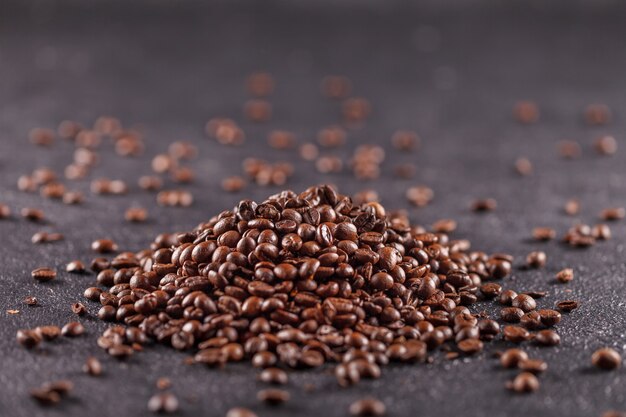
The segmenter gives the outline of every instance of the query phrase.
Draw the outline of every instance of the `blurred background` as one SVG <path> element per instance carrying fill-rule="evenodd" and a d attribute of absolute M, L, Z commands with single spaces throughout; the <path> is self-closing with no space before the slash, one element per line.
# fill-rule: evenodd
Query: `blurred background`
<path fill-rule="evenodd" d="M 534 246 L 528 241 L 533 226 L 551 226 L 564 233 L 575 221 L 594 223 L 601 208 L 626 204 L 624 149 L 607 158 L 593 150 L 596 137 L 613 134 L 619 144 L 626 126 L 626 3 L 621 1 L 368 1 L 322 1 L 4 0 L 0 1 L 0 198 L 17 212 L 23 206 L 44 207 L 54 229 L 66 234 L 66 241 L 25 257 L 33 249 L 29 238 L 39 227 L 18 220 L 2 223 L 2 236 L 8 236 L 0 278 L 0 307 L 13 309 L 27 293 L 42 291 L 27 276 L 42 261 L 61 269 L 68 258 L 90 259 L 89 241 L 109 235 L 130 251 L 145 248 L 157 233 L 190 229 L 243 198 L 261 199 L 285 187 L 298 191 L 318 182 L 336 183 L 345 194 L 374 189 L 387 207 L 407 210 L 415 221 L 427 225 L 445 216 L 459 220 L 457 238 L 470 238 L 478 250 L 511 252 L 521 260 Z M 601 376 L 585 371 L 590 349 L 612 344 L 625 333 L 622 293 L 626 287 L 623 238 L 626 228 L 619 223 L 612 229 L 616 238 L 600 250 L 579 252 L 554 242 L 545 245 L 550 261 L 548 270 L 517 272 L 510 285 L 541 287 L 555 271 L 575 265 L 587 278 L 569 285 L 570 293 L 551 293 L 546 304 L 568 296 L 594 301 L 559 329 L 563 347 L 541 354 L 552 366 L 533 399 L 509 396 L 502 387 L 508 376 L 491 370 L 486 357 L 469 363 L 441 363 L 422 368 L 390 370 L 383 379 L 358 388 L 366 392 L 376 389 L 398 415 L 415 414 L 415 403 L 441 415 L 565 415 L 587 417 L 624 405 L 623 372 Z M 186 406 L 191 413 L 212 410 L 216 415 L 255 396 L 249 370 L 236 368 L 226 379 L 217 373 L 171 366 L 172 352 L 159 347 L 141 357 L 145 363 L 119 367 L 103 384 L 90 380 L 76 388 L 79 399 L 97 391 L 103 394 L 65 410 L 76 415 L 91 409 L 105 415 L 118 415 L 114 403 L 141 416 L 152 381 L 163 374 L 177 377 L 177 387 L 201 399 Z M 28 139 L 32 128 L 56 129 L 62 120 L 74 120 L 89 128 L 102 115 L 118 118 L 124 126 L 141 132 L 145 149 L 141 157 L 118 158 L 109 142 L 98 151 L 102 159 L 87 178 L 67 182 L 67 186 L 86 193 L 86 204 L 74 208 L 16 190 L 18 176 L 46 166 L 60 174 L 72 160 L 73 144 L 59 139 L 50 147 L 36 147 Z M 18 407 L 43 373 L 63 377 L 72 364 L 70 360 L 93 348 L 93 339 L 66 346 L 67 355 L 34 358 L 14 343 L 15 329 L 73 317 L 66 307 L 80 297 L 86 284 L 67 280 L 54 295 L 58 300 L 37 313 L 12 317 L 0 342 L 0 383 L 0 410 L 11 415 L 37 415 L 34 404 Z M 136 179 L 152 172 L 153 156 L 165 153 L 173 141 L 186 141 L 198 148 L 198 157 L 188 162 L 196 177 L 191 185 L 179 185 L 166 178 L 166 187 L 192 191 L 195 203 L 187 209 L 156 206 L 154 194 L 140 191 Z M 298 375 L 295 384 L 314 383 L 318 388 L 313 394 L 293 394 L 304 401 L 299 407 L 278 410 L 272 415 L 316 415 L 323 405 L 327 415 L 343 415 L 348 403 L 363 394 L 357 390 L 339 392 L 322 376 Z M 257 187 L 250 183 L 239 193 L 223 192 L 222 179 L 244 173 L 242 163 L 248 156 L 293 164 L 293 176 L 283 185 Z M 341 172 L 326 174 L 298 155 L 298 145 L 314 142 L 321 128 L 339 124 L 347 130 L 346 147 L 319 150 L 322 156 L 338 157 L 344 164 Z M 345 124 L 341 100 L 330 100 L 319 91 L 323 79 L 331 74 L 349 77 L 352 97 L 366 98 L 372 113 L 361 123 Z M 270 121 L 258 124 L 245 117 L 244 108 L 251 97 L 246 87 L 246 77 L 259 70 L 272 75 L 275 89 L 266 99 L 273 106 Z M 357 146 L 373 143 L 386 151 L 376 180 L 356 179 L 348 164 Z M 246 134 L 241 146 L 223 146 L 205 133 L 205 123 L 214 118 L 231 118 Z M 124 197 L 92 196 L 89 181 L 103 176 L 126 181 L 131 191 Z M 434 189 L 434 203 L 418 210 L 406 201 L 405 189 L 420 184 Z M 422 145 L 412 152 L 395 150 L 390 139 L 398 128 L 416 132 Z M 611 122 L 598 126 L 585 123 L 584 110 L 595 102 L 609 107 Z M 268 134 L 277 129 L 294 133 L 296 148 L 279 151 L 268 146 Z M 539 116 L 533 124 L 518 123 L 513 111 L 521 100 L 533 103 Z M 467 209 L 475 198 L 496 197 L 498 210 L 480 217 Z M 129 227 L 123 212 L 132 205 L 148 208 L 150 222 Z M 557 146 L 563 139 L 577 142 L 582 158 L 568 161 L 558 156 Z M 583 210 L 575 220 L 562 214 L 562 206 L 570 198 L 580 198 Z M 513 166 L 520 156 L 533 162 L 534 175 L 521 178 Z M 393 173 L 397 165 L 413 164 L 413 177 L 400 178 Z M 87 331 L 94 335 L 106 325 L 94 320 Z M 466 408 L 468 402 L 482 405 L 475 413 Z"/>

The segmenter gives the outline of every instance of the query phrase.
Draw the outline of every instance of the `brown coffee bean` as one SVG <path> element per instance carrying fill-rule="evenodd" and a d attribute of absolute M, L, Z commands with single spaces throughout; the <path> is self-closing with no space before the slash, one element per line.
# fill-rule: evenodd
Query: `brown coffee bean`
<path fill-rule="evenodd" d="M 62 328 L 61 332 L 64 336 L 69 337 L 75 337 L 81 335 L 85 332 L 85 328 L 84 327 L 81 323 L 77 322 L 70 322 L 66 324 Z"/>
<path fill-rule="evenodd" d="M 578 214 L 580 210 L 580 205 L 578 201 L 574 199 L 567 200 L 564 206 L 564 212 L 570 216 L 574 216 Z"/>
<path fill-rule="evenodd" d="M 512 300 L 512 307 L 519 308 L 525 312 L 528 312 L 536 308 L 536 303 L 533 297 L 525 294 L 520 294 Z"/>
<path fill-rule="evenodd" d="M 617 151 L 618 146 L 617 142 L 613 136 L 607 135 L 596 138 L 594 142 L 594 147 L 597 153 L 606 156 L 614 155 Z"/>
<path fill-rule="evenodd" d="M 612 370 L 616 369 L 621 366 L 622 359 L 619 353 L 615 350 L 611 348 L 602 348 L 595 351 L 592 356 L 591 360 L 593 365 L 598 368 L 604 370 Z"/>
<path fill-rule="evenodd" d="M 91 249 L 96 252 L 104 254 L 114 252 L 118 250 L 118 246 L 113 240 L 109 239 L 99 239 L 94 241 L 93 241 L 91 245 Z"/>
<path fill-rule="evenodd" d="M 517 326 L 508 325 L 503 328 L 503 335 L 505 340 L 515 343 L 520 343 L 530 339 L 530 333 L 525 329 L 521 327 Z"/>
<path fill-rule="evenodd" d="M 515 162 L 514 166 L 517 173 L 521 176 L 528 176 L 532 175 L 533 171 L 533 166 L 530 160 L 529 159 L 524 157 L 519 157 Z"/>
<path fill-rule="evenodd" d="M 514 380 L 510 383 L 509 388 L 514 391 L 518 393 L 529 393 L 537 391 L 539 389 L 540 385 L 539 381 L 535 375 L 531 373 L 527 372 L 522 372 L 514 378 Z"/>
<path fill-rule="evenodd" d="M 137 207 L 126 209 L 125 216 L 126 221 L 134 223 L 146 222 L 148 215 L 146 209 L 141 208 Z"/>
<path fill-rule="evenodd" d="M 348 77 L 337 75 L 330 75 L 323 78 L 321 85 L 321 89 L 324 96 L 333 99 L 341 99 L 347 97 L 351 93 L 352 89 L 352 83 Z"/>
<path fill-rule="evenodd" d="M 246 408 L 240 407 L 234 407 L 236 408 L 232 408 L 227 412 L 226 417 L 257 417 L 257 414 L 250 410 Z"/>
<path fill-rule="evenodd" d="M 88 311 L 87 309 L 82 303 L 78 302 L 71 305 L 71 309 L 73 313 L 78 315 L 81 316 L 86 315 Z"/>
<path fill-rule="evenodd" d="M 43 211 L 38 209 L 30 208 L 23 208 L 21 211 L 21 216 L 27 220 L 35 222 L 40 222 L 44 220 L 45 219 L 45 215 Z"/>
<path fill-rule="evenodd" d="M 34 306 L 38 305 L 39 302 L 37 298 L 33 296 L 28 296 L 24 298 L 23 302 L 29 306 Z"/>
<path fill-rule="evenodd" d="M 623 219 L 626 215 L 626 209 L 622 207 L 612 207 L 610 208 L 604 209 L 600 214 L 600 218 L 606 221 L 612 221 L 619 220 Z"/>
<path fill-rule="evenodd" d="M 524 310 L 518 307 L 505 307 L 500 310 L 500 316 L 503 321 L 510 323 L 518 323 L 524 314 Z"/>
<path fill-rule="evenodd" d="M 92 356 L 88 357 L 85 363 L 82 368 L 85 373 L 92 376 L 100 376 L 102 373 L 102 366 L 100 361 L 96 358 Z"/>
<path fill-rule="evenodd" d="M 580 146 L 577 142 L 569 140 L 561 140 L 557 145 L 557 149 L 559 154 L 562 158 L 569 159 L 575 159 L 580 158 L 582 154 L 582 150 Z"/>
<path fill-rule="evenodd" d="M 556 305 L 557 309 L 563 312 L 570 312 L 579 307 L 579 303 L 578 301 L 570 300 L 565 300 L 567 301 L 562 301 L 557 303 Z"/>
<path fill-rule="evenodd" d="M 424 186 L 414 186 L 407 189 L 405 193 L 406 197 L 409 202 L 418 207 L 423 207 L 427 205 L 432 201 L 434 197 L 434 193 L 432 189 L 428 187 Z"/>
<path fill-rule="evenodd" d="M 41 337 L 34 331 L 29 329 L 22 329 L 17 331 L 16 339 L 19 344 L 29 349 L 33 348 L 39 345 L 41 341 Z"/>
<path fill-rule="evenodd" d="M 419 137 L 416 132 L 405 130 L 397 130 L 392 136 L 391 140 L 394 147 L 399 150 L 404 151 L 411 151 L 419 147 L 421 141 Z"/>
<path fill-rule="evenodd" d="M 279 405 L 289 401 L 290 395 L 287 391 L 279 389 L 265 389 L 257 392 L 257 399 L 260 401 L 273 406 Z"/>
<path fill-rule="evenodd" d="M 240 191 L 245 187 L 246 183 L 242 177 L 238 176 L 232 176 L 223 179 L 221 183 L 222 189 L 227 192 L 236 192 Z"/>
<path fill-rule="evenodd" d="M 269 73 L 263 72 L 256 72 L 249 75 L 246 81 L 246 85 L 248 92 L 252 95 L 261 97 L 269 95 L 273 92 L 275 84 L 273 77 Z"/>
<path fill-rule="evenodd" d="M 49 146 L 53 144 L 55 138 L 55 134 L 52 129 L 44 128 L 33 128 L 29 133 L 29 138 L 32 143 L 39 146 Z"/>
<path fill-rule="evenodd" d="M 266 122 L 271 119 L 272 113 L 272 105 L 268 102 L 264 100 L 256 99 L 251 99 L 246 102 L 244 108 L 244 114 L 247 119 L 253 122 L 259 123 Z"/>
<path fill-rule="evenodd" d="M 470 207 L 472 211 L 479 212 L 483 212 L 492 211 L 496 209 L 497 205 L 497 201 L 492 198 L 488 198 L 484 199 L 479 199 L 472 202 Z"/>
<path fill-rule="evenodd" d="M 555 331 L 551 330 L 541 330 L 534 335 L 534 342 L 539 345 L 546 346 L 554 346 L 560 344 L 560 337 Z"/>
<path fill-rule="evenodd" d="M 558 311 L 549 309 L 543 309 L 538 311 L 539 316 L 540 314 L 540 319 L 543 325 L 550 327 L 555 325 L 559 323 L 561 319 L 561 315 Z"/>
<path fill-rule="evenodd" d="M 374 398 L 368 397 L 356 401 L 351 404 L 349 410 L 351 415 L 356 416 L 382 416 L 386 414 L 386 407 L 384 403 Z"/>
<path fill-rule="evenodd" d="M 500 361 L 501 365 L 505 368 L 516 368 L 521 361 L 528 359 L 528 354 L 524 351 L 520 349 L 513 348 L 505 351 L 500 357 Z"/>
<path fill-rule="evenodd" d="M 49 325 L 47 326 L 38 326 L 35 331 L 39 337 L 43 340 L 49 341 L 53 340 L 57 338 L 61 335 L 61 329 L 57 326 Z"/>
<path fill-rule="evenodd" d="M 166 413 L 168 414 L 177 412 L 179 408 L 179 402 L 176 396 L 171 393 L 165 392 L 155 394 L 149 399 L 147 407 L 149 411 L 156 413 Z"/>
<path fill-rule="evenodd" d="M 534 228 L 532 233 L 535 240 L 542 241 L 547 241 L 555 238 L 556 236 L 556 232 L 554 229 L 547 227 L 536 227 L 538 228 Z"/>
<path fill-rule="evenodd" d="M 603 125 L 608 123 L 611 119 L 611 111 L 609 107 L 605 104 L 599 103 L 592 103 L 587 106 L 584 110 L 584 118 L 588 125 Z"/>
<path fill-rule="evenodd" d="M 40 282 L 47 282 L 55 279 L 56 277 L 56 271 L 50 268 L 45 267 L 41 267 L 36 269 L 31 272 L 31 276 L 36 280 Z"/>
<path fill-rule="evenodd" d="M 548 366 L 546 362 L 538 359 L 531 359 L 527 358 L 522 360 L 518 362 L 518 367 L 521 371 L 528 372 L 535 374 L 539 374 L 544 372 L 547 370 Z"/>
<path fill-rule="evenodd" d="M 533 251 L 528 254 L 526 258 L 526 262 L 529 268 L 540 268 L 544 267 L 547 261 L 547 257 L 545 252 L 539 251 Z"/>
<path fill-rule="evenodd" d="M 574 274 L 573 269 L 569 268 L 565 268 L 557 273 L 555 277 L 556 277 L 556 280 L 562 283 L 567 283 L 573 280 L 574 276 Z"/>
<path fill-rule="evenodd" d="M 539 119 L 539 110 L 537 106 L 533 101 L 524 100 L 516 103 L 514 107 L 513 113 L 515 118 L 519 123 L 526 124 L 531 124 L 536 123 Z"/>
<path fill-rule="evenodd" d="M 477 339 L 466 339 L 457 343 L 457 349 L 462 352 L 469 355 L 482 351 L 483 347 L 483 342 Z"/>
<path fill-rule="evenodd" d="M 278 368 L 265 368 L 259 375 L 259 380 L 266 383 L 281 385 L 288 383 L 288 377 L 287 373 L 282 370 Z"/>

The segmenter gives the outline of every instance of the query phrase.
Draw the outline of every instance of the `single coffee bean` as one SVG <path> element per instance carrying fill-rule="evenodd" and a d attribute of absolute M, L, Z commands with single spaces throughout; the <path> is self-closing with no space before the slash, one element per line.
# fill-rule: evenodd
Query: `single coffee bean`
<path fill-rule="evenodd" d="M 31 272 L 31 276 L 36 280 L 40 282 L 47 282 L 52 280 L 56 278 L 56 271 L 50 268 L 45 267 L 41 267 L 36 269 Z"/>
<path fill-rule="evenodd" d="M 77 260 L 68 263 L 66 267 L 66 271 L 72 273 L 84 273 L 86 270 L 85 266 L 81 261 Z"/>
<path fill-rule="evenodd" d="M 227 412 L 226 417 L 257 417 L 257 414 L 250 410 L 246 408 L 240 407 L 234 407 L 236 408 L 232 408 Z"/>
<path fill-rule="evenodd" d="M 539 251 L 533 251 L 528 254 L 526 258 L 527 265 L 531 268 L 540 268 L 546 265 L 547 259 L 545 252 Z"/>
<path fill-rule="evenodd" d="M 84 372 L 92 376 L 98 376 L 102 374 L 102 366 L 100 361 L 96 358 L 92 356 L 88 357 L 85 363 L 82 368 Z"/>
<path fill-rule="evenodd" d="M 551 330 L 541 330 L 535 334 L 534 339 L 535 343 L 544 346 L 554 346 L 560 344 L 560 337 L 555 331 Z"/>
<path fill-rule="evenodd" d="M 516 368 L 521 361 L 528 359 L 528 354 L 524 351 L 520 349 L 513 348 L 505 351 L 500 357 L 500 361 L 501 365 L 505 368 Z"/>
<path fill-rule="evenodd" d="M 356 416 L 381 416 L 385 415 L 386 411 L 386 407 L 384 403 L 377 399 L 368 397 L 356 401 L 351 404 L 349 410 L 351 415 Z"/>
<path fill-rule="evenodd" d="M 595 351 L 592 356 L 591 360 L 593 365 L 598 368 L 604 370 L 612 370 L 617 368 L 621 366 L 622 359 L 619 353 L 615 350 L 611 348 L 602 348 Z"/>
<path fill-rule="evenodd" d="M 517 368 L 525 372 L 529 372 L 535 374 L 539 374 L 544 372 L 547 370 L 548 366 L 546 362 L 539 359 L 533 359 L 527 358 L 519 361 Z"/>
<path fill-rule="evenodd" d="M 574 274 L 573 269 L 569 268 L 565 268 L 557 273 L 556 276 L 557 281 L 561 283 L 567 283 L 573 280 L 574 276 Z"/>
<path fill-rule="evenodd" d="M 265 389 L 257 392 L 257 399 L 260 401 L 265 403 L 269 405 L 279 405 L 286 402 L 290 399 L 290 395 L 287 391 L 279 389 Z"/>
<path fill-rule="evenodd" d="M 149 399 L 147 407 L 149 411 L 156 413 L 173 413 L 177 412 L 179 407 L 179 403 L 177 397 L 171 393 L 165 392 L 155 394 Z"/>
<path fill-rule="evenodd" d="M 41 338 L 35 331 L 28 329 L 22 329 L 17 331 L 16 339 L 19 344 L 29 349 L 36 347 L 41 342 Z"/>
<path fill-rule="evenodd" d="M 537 391 L 539 389 L 540 385 L 539 381 L 535 375 L 529 372 L 523 372 L 516 376 L 509 386 L 511 390 L 512 390 L 518 393 L 529 393 Z"/>
<path fill-rule="evenodd" d="M 69 322 L 63 326 L 61 331 L 64 336 L 69 337 L 75 337 L 81 335 L 85 332 L 85 328 L 84 327 L 81 323 L 77 322 Z"/>

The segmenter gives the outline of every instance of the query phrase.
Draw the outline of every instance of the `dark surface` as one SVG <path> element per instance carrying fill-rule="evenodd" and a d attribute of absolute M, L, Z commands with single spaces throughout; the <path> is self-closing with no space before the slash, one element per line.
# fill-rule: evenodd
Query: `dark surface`
<path fill-rule="evenodd" d="M 0 199 L 17 212 L 24 206 L 45 208 L 50 223 L 36 226 L 16 217 L 0 222 L 0 312 L 0 416 L 114 416 L 147 415 L 146 404 L 158 377 L 169 376 L 181 401 L 181 416 L 222 416 L 231 406 L 250 406 L 262 416 L 345 416 L 350 402 L 368 393 L 386 402 L 390 416 L 598 416 L 608 408 L 626 409 L 625 369 L 603 374 L 590 368 L 590 354 L 600 346 L 624 349 L 626 332 L 624 242 L 624 223 L 613 224 L 614 239 L 588 250 L 572 250 L 556 242 L 540 244 L 528 240 L 532 226 L 553 226 L 562 234 L 576 220 L 593 223 L 602 207 L 626 204 L 624 148 L 611 158 L 596 156 L 590 143 L 600 133 L 614 133 L 621 145 L 626 122 L 626 8 L 618 2 L 535 2 L 459 2 L 408 7 L 406 3 L 347 2 L 336 6 L 298 2 L 233 2 L 210 5 L 176 2 L 71 2 L 64 5 L 57 2 L 2 2 L 0 17 Z M 373 117 L 363 128 L 351 131 L 346 157 L 359 142 L 385 144 L 395 128 L 416 129 L 423 138 L 423 148 L 415 154 L 402 154 L 389 148 L 380 181 L 356 182 L 348 172 L 331 176 L 316 174 L 311 163 L 299 163 L 289 187 L 297 191 L 317 182 L 334 182 L 347 194 L 366 188 L 376 189 L 387 207 L 408 209 L 414 221 L 424 225 L 446 216 L 460 221 L 454 236 L 471 239 L 474 249 L 511 252 L 520 264 L 528 251 L 539 248 L 548 252 L 548 267 L 539 271 L 517 271 L 502 284 L 507 288 L 549 290 L 541 308 L 569 298 L 582 300 L 582 308 L 566 316 L 558 328 L 563 344 L 550 350 L 528 346 L 530 354 L 550 362 L 539 393 L 523 396 L 509 394 L 503 384 L 515 374 L 499 369 L 490 353 L 507 345 L 493 342 L 477 359 L 446 361 L 436 354 L 434 364 L 385 368 L 382 379 L 339 391 L 332 376 L 313 372 L 293 374 L 288 388 L 293 400 L 277 410 L 257 404 L 255 372 L 246 366 L 229 366 L 222 372 L 182 364 L 186 355 L 161 347 L 150 348 L 126 362 L 111 361 L 95 344 L 96 337 L 107 325 L 93 318 L 98 306 L 89 302 L 85 337 L 45 344 L 42 350 L 27 351 L 14 342 L 17 328 L 63 323 L 74 318 L 69 308 L 96 277 L 65 274 L 64 263 L 74 259 L 91 260 L 90 241 L 108 235 L 130 251 L 145 248 L 158 232 L 190 229 L 245 196 L 260 199 L 276 190 L 248 188 L 237 196 L 220 192 L 221 177 L 239 173 L 242 157 L 256 155 L 276 160 L 293 158 L 294 152 L 270 153 L 264 138 L 271 127 L 293 130 L 302 141 L 312 139 L 319 127 L 338 122 L 338 105 L 319 96 L 319 80 L 329 72 L 352 76 L 356 94 L 373 100 Z M 140 159 L 117 158 L 108 144 L 101 151 L 104 160 L 91 175 L 126 179 L 133 191 L 125 197 L 90 196 L 87 179 L 68 186 L 88 192 L 85 206 L 69 207 L 16 191 L 16 177 L 44 164 L 61 171 L 71 159 L 71 144 L 58 142 L 49 150 L 29 145 L 26 132 L 33 126 L 53 127 L 67 117 L 89 125 L 100 114 L 118 115 L 126 125 L 142 125 L 149 151 Z M 191 163 L 197 174 L 194 205 L 191 209 L 156 208 L 153 195 L 136 189 L 136 177 L 149 172 L 151 155 L 165 151 L 169 142 L 184 139 L 198 144 L 201 156 Z M 269 125 L 251 126 L 241 118 L 244 76 L 259 67 L 275 74 L 274 119 Z M 204 122 L 215 115 L 240 119 L 249 137 L 245 148 L 224 148 L 203 136 Z M 29 389 L 56 378 L 70 378 L 77 384 L 71 398 L 55 409 L 41 409 L 28 396 Z M 581 122 L 581 111 L 587 103 L 606 102 L 614 111 L 614 121 L 605 128 L 588 128 Z M 533 98 L 542 108 L 542 120 L 532 127 L 513 123 L 510 111 L 516 99 Z M 405 187 L 418 182 L 434 188 L 435 202 L 421 211 L 410 207 L 403 197 Z M 581 141 L 585 155 L 578 161 L 558 159 L 554 144 L 563 137 Z M 151 222 L 130 226 L 123 221 L 124 210 L 135 203 L 149 208 Z M 472 198 L 494 196 L 499 202 L 497 212 L 476 216 L 467 209 Z M 79 368 L 90 353 L 102 358 L 106 373 L 98 379 L 84 375 Z M 400 181 L 391 177 L 392 165 L 411 160 L 419 166 L 416 179 Z M 43 246 L 31 245 L 30 236 L 38 230 L 62 231 L 67 240 Z M 30 277 L 30 270 L 43 265 L 60 269 L 57 281 L 38 285 Z M 524 154 L 534 162 L 536 175 L 519 179 L 512 170 L 513 160 Z M 564 267 L 574 267 L 577 279 L 566 285 L 553 285 L 553 273 Z M 582 200 L 581 217 L 567 218 L 560 208 L 571 196 Z M 424 35 L 435 30 L 441 39 L 434 47 L 424 47 Z M 41 305 L 30 309 L 20 300 L 29 295 L 38 296 Z M 10 308 L 22 310 L 17 316 L 3 313 Z"/>

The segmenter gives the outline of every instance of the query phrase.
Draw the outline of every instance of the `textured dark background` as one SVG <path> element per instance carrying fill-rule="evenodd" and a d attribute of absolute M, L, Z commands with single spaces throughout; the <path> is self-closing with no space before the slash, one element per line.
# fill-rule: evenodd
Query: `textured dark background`
<path fill-rule="evenodd" d="M 608 408 L 626 409 L 625 370 L 603 373 L 590 368 L 590 354 L 601 345 L 624 349 L 626 332 L 624 242 L 626 228 L 620 223 L 613 225 L 614 239 L 588 250 L 570 250 L 557 242 L 539 244 L 528 241 L 532 226 L 547 225 L 564 232 L 576 220 L 563 215 L 560 208 L 568 198 L 579 197 L 583 206 L 579 221 L 594 223 L 602 207 L 626 204 L 624 148 L 611 158 L 597 156 L 590 145 L 597 134 L 612 133 L 623 145 L 626 105 L 626 8 L 624 2 L 505 2 L 471 1 L 419 3 L 399 2 L 183 2 L 177 1 L 104 2 L 2 1 L 0 5 L 0 199 L 16 212 L 27 205 L 46 209 L 50 222 L 44 225 L 29 224 L 16 216 L 0 223 L 0 416 L 123 416 L 148 414 L 146 404 L 158 377 L 169 376 L 181 401 L 181 416 L 220 416 L 235 405 L 251 406 L 262 416 L 316 415 L 343 416 L 353 400 L 370 393 L 385 401 L 391 416 L 598 416 Z M 339 391 L 333 377 L 316 373 L 294 373 L 288 386 L 293 401 L 275 411 L 257 404 L 254 395 L 261 386 L 248 366 L 230 366 L 222 372 L 183 365 L 184 354 L 156 346 L 122 363 L 107 358 L 94 341 L 106 326 L 93 318 L 98 306 L 89 303 L 85 337 L 46 344 L 41 350 L 27 351 L 14 342 L 17 328 L 63 323 L 74 318 L 69 307 L 94 280 L 94 276 L 72 276 L 63 272 L 50 284 L 34 284 L 29 271 L 44 264 L 62 269 L 71 258 L 90 260 L 89 242 L 108 235 L 129 250 L 144 249 L 158 232 L 189 229 L 243 197 L 261 198 L 276 190 L 248 188 L 238 195 L 224 194 L 219 187 L 221 177 L 239 173 L 241 158 L 255 155 L 273 160 L 290 159 L 295 154 L 285 151 L 270 154 L 264 138 L 271 127 L 293 130 L 302 141 L 312 139 L 319 127 L 338 122 L 338 105 L 319 96 L 319 79 L 334 72 L 352 77 L 356 94 L 371 99 L 375 111 L 365 127 L 351 132 L 346 157 L 358 143 L 381 143 L 389 149 L 380 181 L 356 182 L 348 172 L 327 177 L 316 173 L 311 163 L 299 163 L 289 187 L 296 190 L 327 180 L 350 193 L 366 188 L 377 189 L 387 207 L 408 209 L 414 220 L 424 225 L 444 216 L 459 219 L 458 237 L 469 238 L 477 249 L 512 252 L 520 262 L 529 250 L 541 248 L 549 254 L 548 266 L 542 271 L 517 271 L 503 285 L 515 289 L 547 289 L 550 295 L 538 303 L 543 307 L 568 298 L 581 299 L 583 307 L 566 317 L 558 327 L 563 343 L 553 350 L 528 346 L 529 352 L 550 362 L 539 393 L 519 397 L 504 390 L 504 382 L 515 374 L 499 369 L 489 353 L 506 345 L 494 343 L 480 357 L 450 362 L 437 356 L 434 364 L 385 368 L 383 378 Z M 60 171 L 71 159 L 71 144 L 58 142 L 49 151 L 29 145 L 26 132 L 34 126 L 53 127 L 66 117 L 89 125 L 101 114 L 118 115 L 126 125 L 142 126 L 149 151 L 139 159 L 119 159 L 108 146 L 102 149 L 103 162 L 92 175 L 126 179 L 133 189 L 127 197 L 89 196 L 87 180 L 69 185 L 87 192 L 88 200 L 84 206 L 70 207 L 16 191 L 16 177 L 44 164 Z M 153 195 L 137 189 L 135 178 L 148 172 L 151 155 L 166 150 L 168 142 L 184 139 L 200 147 L 200 157 L 191 163 L 198 177 L 191 189 L 197 201 L 190 210 L 155 207 Z M 272 101 L 276 115 L 269 125 L 251 126 L 241 118 L 245 76 L 256 68 L 270 71 L 278 82 Z M 215 115 L 241 120 L 249 138 L 244 148 L 224 148 L 203 136 L 204 122 Z M 77 385 L 70 399 L 55 409 L 40 409 L 28 396 L 28 389 L 55 378 L 71 378 Z M 413 154 L 401 154 L 388 147 L 389 136 L 397 128 L 415 129 L 423 137 L 423 149 Z M 614 122 L 603 128 L 585 127 L 580 111 L 590 102 L 606 102 L 614 111 Z M 511 120 L 511 108 L 517 99 L 535 99 L 542 111 L 540 123 L 522 127 Z M 433 205 L 420 210 L 409 207 L 403 196 L 405 187 L 415 183 L 433 186 L 436 196 Z M 557 158 L 554 144 L 563 137 L 580 141 L 584 151 L 583 159 L 568 162 Z M 475 197 L 495 196 L 499 204 L 497 212 L 485 215 L 470 214 L 467 204 Z M 151 222 L 130 226 L 123 221 L 124 210 L 135 203 L 150 209 Z M 83 375 L 79 368 L 90 353 L 102 358 L 107 372 L 98 379 Z M 45 246 L 32 246 L 30 236 L 38 230 L 62 231 L 67 240 Z M 395 162 L 415 161 L 419 169 L 415 180 L 397 180 L 390 175 Z M 519 179 L 511 168 L 516 157 L 524 155 L 534 161 L 536 175 Z M 554 286 L 552 275 L 570 265 L 577 273 L 574 283 Z M 42 305 L 30 309 L 20 302 L 27 295 L 37 296 Z M 22 310 L 17 316 L 4 313 L 8 309 Z M 313 392 L 304 393 L 304 385 L 313 384 Z"/>

